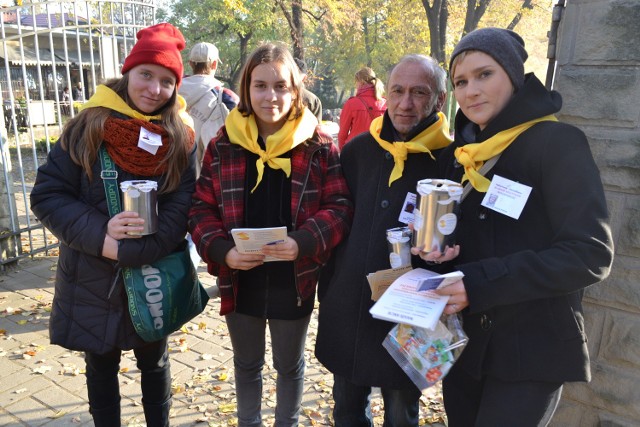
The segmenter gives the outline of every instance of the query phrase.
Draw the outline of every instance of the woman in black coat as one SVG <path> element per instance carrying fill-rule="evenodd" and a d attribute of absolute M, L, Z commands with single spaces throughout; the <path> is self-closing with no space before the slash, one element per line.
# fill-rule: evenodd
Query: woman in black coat
<path fill-rule="evenodd" d="M 587 381 L 591 378 L 581 302 L 585 288 L 607 278 L 613 258 L 613 246 L 603 188 L 585 136 L 575 127 L 558 122 L 553 115 L 562 107 L 559 93 L 547 91 L 533 74 L 525 76 L 523 64 L 527 56 L 522 39 L 515 33 L 504 29 L 486 28 L 469 33 L 462 39 L 452 54 L 450 73 L 459 110 L 456 119 L 454 143 L 445 149 L 439 160 L 442 176 L 474 187 L 461 205 L 457 236 L 461 254 L 451 263 L 465 275 L 464 279 L 438 292 L 450 296 L 445 313 L 462 313 L 469 343 L 444 381 L 444 401 L 450 426 L 545 426 L 552 417 L 565 381 Z M 483 178 L 478 170 L 485 162 L 498 155 L 500 159 Z"/>
<path fill-rule="evenodd" d="M 96 426 L 121 426 L 118 375 L 121 351 L 133 349 L 140 369 L 144 412 L 148 426 L 167 426 L 171 397 L 171 381 L 166 338 L 148 344 L 137 336 L 129 315 L 126 294 L 120 269 L 124 267 L 139 267 L 165 257 L 183 244 L 187 226 L 187 216 L 195 183 L 193 132 L 182 122 L 181 117 L 188 117 L 176 92 L 183 73 L 180 51 L 186 45 L 182 34 L 170 24 L 160 24 L 138 31 L 138 41 L 122 66 L 123 77 L 100 86 L 78 115 L 67 123 L 59 141 L 51 151 L 45 164 L 39 168 L 31 199 L 32 210 L 45 227 L 61 241 L 50 326 L 50 341 L 67 349 L 85 351 L 87 385 L 90 410 Z M 130 180 L 153 180 L 158 182 L 158 230 L 153 234 L 140 236 L 145 221 L 133 212 L 121 212 L 110 219 L 98 155 L 99 147 L 104 147 L 116 165 L 118 182 Z M 161 143 L 155 153 L 140 141 L 145 137 Z"/>

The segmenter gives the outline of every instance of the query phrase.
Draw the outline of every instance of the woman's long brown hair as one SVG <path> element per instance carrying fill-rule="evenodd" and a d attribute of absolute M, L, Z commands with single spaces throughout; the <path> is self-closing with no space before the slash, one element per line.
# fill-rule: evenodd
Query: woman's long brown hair
<path fill-rule="evenodd" d="M 105 122 L 112 113 L 111 109 L 104 107 L 95 107 L 83 110 L 76 116 L 67 122 L 60 137 L 60 141 L 62 148 L 68 151 L 73 162 L 82 167 L 89 179 L 93 180 L 92 166 L 97 161 L 99 147 L 103 143 Z M 177 87 L 172 96 L 162 109 L 153 114 L 161 114 L 160 125 L 165 129 L 171 142 L 165 157 L 158 165 L 166 164 L 165 181 L 160 189 L 161 193 L 170 192 L 176 190 L 180 183 L 182 173 L 189 165 L 189 141 L 191 137 L 186 126 L 182 121 L 179 115 L 179 105 L 177 101 Z M 111 89 L 117 94 L 130 106 L 134 107 L 129 99 L 127 90 L 128 84 L 128 72 L 122 78 L 109 81 L 104 85 Z"/>

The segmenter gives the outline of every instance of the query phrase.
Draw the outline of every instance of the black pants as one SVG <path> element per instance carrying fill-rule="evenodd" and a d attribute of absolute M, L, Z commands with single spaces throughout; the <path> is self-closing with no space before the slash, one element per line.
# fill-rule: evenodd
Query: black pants
<path fill-rule="evenodd" d="M 120 416 L 120 398 L 118 374 L 120 367 L 121 351 L 116 349 L 104 354 L 85 353 L 87 386 L 90 409 L 97 426 L 100 418 L 104 418 L 102 425 L 113 425 L 110 420 Z M 138 369 L 141 371 L 141 381 L 142 397 L 144 406 L 170 406 L 171 386 L 170 366 L 168 354 L 167 338 L 134 349 Z"/>
<path fill-rule="evenodd" d="M 485 376 L 481 380 L 477 380 L 469 375 L 462 369 L 453 369 L 443 380 L 443 393 L 445 408 L 450 427 L 499 427 L 503 426 L 536 427 L 542 427 L 547 426 L 555 411 L 561 396 L 562 388 L 562 383 L 535 381 L 525 381 L 511 382 L 503 381 L 493 377 Z"/>
<path fill-rule="evenodd" d="M 373 427 L 373 423 L 369 399 L 373 388 L 366 386 L 359 386 L 350 382 L 346 378 L 334 374 L 333 396 L 335 401 L 333 414 L 336 427 Z M 407 427 L 419 425 L 419 400 L 422 393 L 416 388 L 405 390 L 397 390 L 386 388 L 381 388 L 384 406 L 384 416 L 383 427 Z"/>

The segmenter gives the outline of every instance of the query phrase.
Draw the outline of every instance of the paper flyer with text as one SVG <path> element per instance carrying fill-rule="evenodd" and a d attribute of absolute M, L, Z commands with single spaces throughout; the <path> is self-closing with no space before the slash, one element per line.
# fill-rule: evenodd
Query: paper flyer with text
<path fill-rule="evenodd" d="M 397 278 L 369 311 L 373 317 L 380 319 L 398 323 L 404 323 L 433 330 L 441 316 L 449 297 L 437 295 L 433 290 L 439 287 L 444 287 L 459 280 L 464 276 L 460 271 L 443 275 L 423 269 L 414 269 Z"/>

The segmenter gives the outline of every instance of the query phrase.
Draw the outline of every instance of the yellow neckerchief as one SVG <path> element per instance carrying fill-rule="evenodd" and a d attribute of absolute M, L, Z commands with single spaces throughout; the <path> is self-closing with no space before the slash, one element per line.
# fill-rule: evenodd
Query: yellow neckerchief
<path fill-rule="evenodd" d="M 465 169 L 465 173 L 462 178 L 462 183 L 468 179 L 470 183 L 478 192 L 486 192 L 490 186 L 490 181 L 478 172 L 485 161 L 501 153 L 523 132 L 535 124 L 544 121 L 557 121 L 557 117 L 550 115 L 529 121 L 498 133 L 486 140 L 480 143 L 472 143 L 457 148 L 454 153 L 457 160 Z"/>
<path fill-rule="evenodd" d="M 383 122 L 383 116 L 379 116 L 372 121 L 369 130 L 371 134 L 381 147 L 393 155 L 395 164 L 390 176 L 388 184 L 391 186 L 392 182 L 398 179 L 402 176 L 405 162 L 409 153 L 427 153 L 433 159 L 431 152 L 433 150 L 445 147 L 451 143 L 448 122 L 443 113 L 437 112 L 438 120 L 409 141 L 397 141 L 392 143 L 381 139 L 380 134 Z"/>
<path fill-rule="evenodd" d="M 111 89 L 104 85 L 97 86 L 95 94 L 85 103 L 79 108 L 82 109 L 96 107 L 105 107 L 130 117 L 143 120 L 148 122 L 161 119 L 161 115 L 148 116 L 132 108 L 116 93 Z M 177 95 L 177 101 L 180 105 L 179 110 L 180 117 L 186 125 L 193 129 L 193 120 L 186 111 L 186 102 L 182 96 Z"/>
<path fill-rule="evenodd" d="M 258 173 L 257 181 L 251 192 L 255 190 L 262 179 L 265 163 L 273 169 L 282 169 L 289 178 L 291 171 L 291 159 L 277 157 L 287 152 L 312 137 L 318 124 L 317 118 L 305 107 L 301 116 L 293 120 L 287 119 L 282 127 L 275 133 L 267 137 L 265 144 L 266 150 L 262 149 L 258 142 L 259 133 L 254 114 L 245 117 L 236 109 L 231 110 L 225 121 L 226 130 L 230 141 L 259 156 L 256 165 Z"/>

